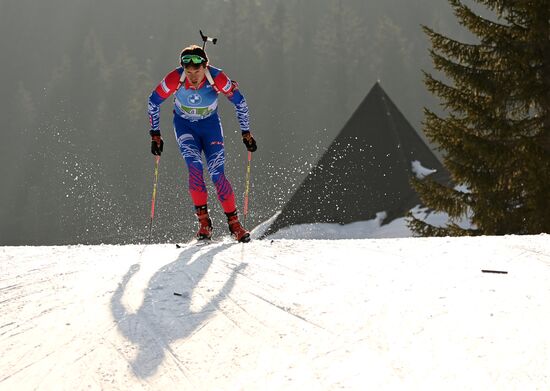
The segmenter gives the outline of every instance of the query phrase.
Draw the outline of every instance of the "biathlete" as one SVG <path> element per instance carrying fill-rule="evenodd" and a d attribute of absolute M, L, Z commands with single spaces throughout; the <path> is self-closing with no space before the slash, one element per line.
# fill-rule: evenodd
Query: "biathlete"
<path fill-rule="evenodd" d="M 199 229 L 195 237 L 200 240 L 211 239 L 213 231 L 212 222 L 208 213 L 208 196 L 203 174 L 202 152 L 205 155 L 209 174 L 215 186 L 219 201 L 228 219 L 229 231 L 238 242 L 250 242 L 250 233 L 241 225 L 238 216 L 234 193 L 231 185 L 224 173 L 225 156 L 223 131 L 220 118 L 217 110 L 219 93 L 223 94 L 234 104 L 244 143 L 248 151 L 253 152 L 258 148 L 250 130 L 248 105 L 236 82 L 229 79 L 222 70 L 209 65 L 206 53 L 200 46 L 192 45 L 183 49 L 180 55 L 181 66 L 168 73 L 150 95 L 148 105 L 148 112 L 150 121 L 151 151 L 153 155 L 161 155 L 163 148 L 163 141 L 159 127 L 160 117 L 160 106 L 169 96 L 174 95 L 174 117 L 173 121 L 176 139 L 189 172 L 189 191 L 199 223 Z"/>

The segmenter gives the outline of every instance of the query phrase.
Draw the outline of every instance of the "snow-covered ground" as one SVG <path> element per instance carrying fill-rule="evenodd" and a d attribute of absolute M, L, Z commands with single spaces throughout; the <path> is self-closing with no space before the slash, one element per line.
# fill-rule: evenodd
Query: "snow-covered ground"
<path fill-rule="evenodd" d="M 245 245 L 232 243 L 229 239 L 203 247 L 192 245 L 179 249 L 172 245 L 33 247 L 0 247 L 0 390 L 389 390 L 550 390 L 550 235 L 463 238 L 417 238 L 334 240 L 257 240 Z M 485 268 L 507 274 L 484 273 Z"/>

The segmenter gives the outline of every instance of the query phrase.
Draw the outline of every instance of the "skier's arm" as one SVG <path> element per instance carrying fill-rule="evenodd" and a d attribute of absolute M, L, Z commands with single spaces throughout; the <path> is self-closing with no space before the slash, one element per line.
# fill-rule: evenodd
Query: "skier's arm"
<path fill-rule="evenodd" d="M 218 90 L 226 96 L 235 106 L 237 118 L 242 132 L 244 134 L 250 132 L 250 128 L 249 111 L 247 103 L 244 97 L 238 88 L 238 84 L 234 81 L 232 81 L 226 76 L 224 72 L 220 71 L 214 78 L 214 82 Z"/>
<path fill-rule="evenodd" d="M 232 96 L 227 98 L 235 105 L 237 119 L 238 119 L 242 134 L 250 131 L 249 109 L 246 101 L 244 97 L 238 89 L 235 82 L 235 89 Z"/>
<path fill-rule="evenodd" d="M 165 77 L 154 90 L 149 97 L 148 102 L 148 114 L 151 127 L 150 131 L 151 135 L 156 134 L 160 135 L 159 122 L 160 124 L 160 105 L 171 95 L 175 92 L 180 84 L 181 70 L 179 67 L 165 76 Z"/>

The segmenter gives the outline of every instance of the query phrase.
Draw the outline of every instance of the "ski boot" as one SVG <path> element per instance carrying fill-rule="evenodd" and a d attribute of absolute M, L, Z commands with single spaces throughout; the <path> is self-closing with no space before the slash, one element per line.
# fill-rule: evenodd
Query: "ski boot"
<path fill-rule="evenodd" d="M 229 230 L 234 238 L 239 242 L 245 243 L 250 241 L 250 234 L 240 223 L 238 218 L 237 211 L 230 213 L 226 213 L 228 220 Z"/>
<path fill-rule="evenodd" d="M 212 232 L 213 230 L 212 226 L 212 222 L 209 216 L 208 211 L 207 205 L 196 207 L 196 214 L 198 218 L 199 222 L 199 229 L 196 235 L 197 240 L 210 240 L 212 236 Z"/>

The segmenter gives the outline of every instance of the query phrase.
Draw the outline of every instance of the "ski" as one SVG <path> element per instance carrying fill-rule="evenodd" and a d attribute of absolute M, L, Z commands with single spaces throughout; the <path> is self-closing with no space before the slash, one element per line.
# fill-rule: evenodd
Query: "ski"
<path fill-rule="evenodd" d="M 251 239 L 249 235 L 239 242 L 234 239 L 234 237 L 228 236 L 224 236 L 220 238 L 216 239 L 199 239 L 201 240 L 195 238 L 190 241 L 186 243 L 175 243 L 177 249 L 185 248 L 191 246 L 195 246 L 199 247 L 206 246 L 210 244 L 222 243 L 231 244 L 246 243 L 250 243 Z"/>
<path fill-rule="evenodd" d="M 200 240 L 196 239 L 192 239 L 192 240 L 186 243 L 176 243 L 176 248 L 181 249 L 179 248 L 184 248 L 190 246 L 204 246 L 208 245 L 212 243 L 219 242 L 211 239 L 202 239 Z"/>

